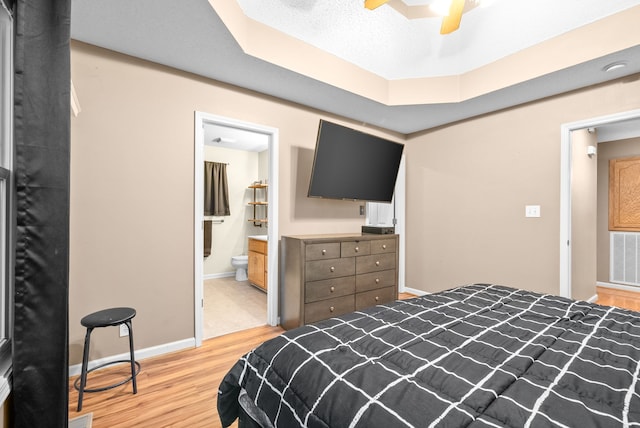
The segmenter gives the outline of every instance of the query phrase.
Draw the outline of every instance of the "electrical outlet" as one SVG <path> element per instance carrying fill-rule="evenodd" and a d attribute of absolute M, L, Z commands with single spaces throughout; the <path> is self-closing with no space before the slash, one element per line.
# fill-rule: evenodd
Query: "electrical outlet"
<path fill-rule="evenodd" d="M 127 325 L 125 324 L 120 324 L 119 327 L 119 335 L 120 337 L 124 337 L 129 335 L 129 331 Z"/>
<path fill-rule="evenodd" d="M 525 207 L 525 217 L 532 218 L 537 218 L 541 217 L 540 210 L 540 206 L 538 205 L 528 205 L 526 206 Z"/>

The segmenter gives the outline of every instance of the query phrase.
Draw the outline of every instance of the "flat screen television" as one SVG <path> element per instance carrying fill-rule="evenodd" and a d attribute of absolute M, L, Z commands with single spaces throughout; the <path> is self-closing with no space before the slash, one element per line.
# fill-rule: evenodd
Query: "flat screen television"
<path fill-rule="evenodd" d="M 386 202 L 391 203 L 404 145 L 320 119 L 308 193 L 308 197 Z"/>

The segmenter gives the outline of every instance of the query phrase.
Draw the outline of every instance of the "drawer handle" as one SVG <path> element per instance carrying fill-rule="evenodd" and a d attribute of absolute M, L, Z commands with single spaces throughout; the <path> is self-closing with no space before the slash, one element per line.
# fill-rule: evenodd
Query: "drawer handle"
<path fill-rule="evenodd" d="M 334 312 L 334 307 L 332 306 L 328 309 L 330 309 L 330 312 Z"/>
<path fill-rule="evenodd" d="M 378 300 L 379 302 L 379 298 L 377 295 L 375 298 L 376 303 Z"/>
<path fill-rule="evenodd" d="M 333 286 L 330 287 L 330 292 L 334 293 L 333 292 L 335 291 L 335 287 Z"/>
<path fill-rule="evenodd" d="M 335 271 L 335 267 L 331 266 L 330 269 L 331 272 L 334 272 Z"/>
<path fill-rule="evenodd" d="M 359 252 L 359 247 L 355 247 L 355 252 Z"/>
<path fill-rule="evenodd" d="M 382 247 L 382 249 L 386 249 L 387 248 L 386 244 L 383 244 Z"/>
<path fill-rule="evenodd" d="M 380 279 L 378 278 L 376 278 L 375 281 L 376 284 L 379 284 L 380 283 Z"/>
<path fill-rule="evenodd" d="M 380 261 L 376 261 L 375 264 L 377 266 L 381 265 L 380 264 Z"/>
<path fill-rule="evenodd" d="M 326 249 L 322 249 L 324 250 L 321 250 L 321 254 L 324 255 L 326 255 Z"/>

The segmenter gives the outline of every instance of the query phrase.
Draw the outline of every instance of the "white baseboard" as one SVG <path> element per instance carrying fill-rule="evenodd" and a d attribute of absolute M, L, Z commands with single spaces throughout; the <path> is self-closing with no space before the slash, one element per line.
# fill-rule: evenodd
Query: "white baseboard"
<path fill-rule="evenodd" d="M 408 287 L 404 287 L 404 292 L 414 294 L 418 296 L 423 296 L 429 294 L 431 294 L 422 290 L 412 288 Z"/>
<path fill-rule="evenodd" d="M 148 348 L 135 350 L 135 359 L 138 361 L 148 358 L 157 356 L 172 352 L 195 347 L 195 337 Z M 129 359 L 129 352 L 90 361 L 88 365 L 89 369 L 96 366 L 114 361 Z M 81 374 L 82 364 L 78 364 L 69 367 L 69 376 L 75 376 Z"/>
<path fill-rule="evenodd" d="M 595 284 L 598 286 L 609 288 L 617 289 L 635 292 L 640 292 L 640 287 L 628 285 L 605 282 L 601 282 L 599 281 Z"/>
<path fill-rule="evenodd" d="M 588 299 L 587 301 L 590 303 L 595 303 L 597 301 L 598 297 L 598 296 L 596 293 L 595 295 Z"/>
<path fill-rule="evenodd" d="M 212 274 L 207 274 L 203 275 L 203 280 L 205 280 L 221 278 L 231 277 L 235 276 L 236 272 L 237 271 L 233 271 L 231 272 L 227 272 Z"/>

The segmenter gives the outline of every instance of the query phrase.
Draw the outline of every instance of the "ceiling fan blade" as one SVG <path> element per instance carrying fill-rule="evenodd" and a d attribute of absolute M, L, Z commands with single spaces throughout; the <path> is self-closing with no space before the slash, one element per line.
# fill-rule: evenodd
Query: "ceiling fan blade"
<path fill-rule="evenodd" d="M 372 10 L 388 2 L 390 0 L 365 0 L 365 8 Z"/>
<path fill-rule="evenodd" d="M 459 28 L 466 0 L 452 0 L 448 16 L 444 17 L 443 20 L 440 33 L 443 34 L 448 34 L 455 31 Z"/>

